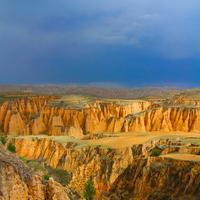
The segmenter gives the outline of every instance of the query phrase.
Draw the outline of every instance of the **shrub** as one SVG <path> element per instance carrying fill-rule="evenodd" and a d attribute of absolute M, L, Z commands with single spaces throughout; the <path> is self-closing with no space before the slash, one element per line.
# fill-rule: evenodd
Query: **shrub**
<path fill-rule="evenodd" d="M 108 163 L 112 162 L 112 158 L 108 156 L 104 156 L 103 158 L 102 156 L 102 161 L 106 161 L 104 162 Z"/>
<path fill-rule="evenodd" d="M 93 181 L 92 180 L 88 180 L 85 184 L 84 191 L 83 190 L 83 195 L 86 200 L 93 200 L 95 196 L 96 192 Z"/>
<path fill-rule="evenodd" d="M 11 143 L 9 143 L 7 147 L 7 150 L 13 153 L 16 153 L 16 147 Z"/>
<path fill-rule="evenodd" d="M 48 181 L 50 177 L 48 174 L 46 174 L 43 176 L 44 180 Z"/>
<path fill-rule="evenodd" d="M 1 137 L 0 135 L 0 141 L 4 146 L 6 144 L 8 139 L 7 140 L 7 136 L 2 135 Z"/>
<path fill-rule="evenodd" d="M 27 157 L 19 156 L 19 159 L 25 163 L 26 163 L 29 161 L 25 158 Z"/>
<path fill-rule="evenodd" d="M 48 174 L 45 168 L 42 163 L 38 160 L 28 160 L 27 163 L 30 168 L 35 172 L 43 174 Z"/>
<path fill-rule="evenodd" d="M 151 154 L 149 155 L 156 157 L 156 156 L 160 156 L 161 152 L 162 151 L 158 148 L 155 148 L 151 150 Z"/>
<path fill-rule="evenodd" d="M 49 175 L 50 173 L 51 178 L 52 177 L 58 182 L 65 186 L 65 185 L 69 184 L 70 181 L 72 177 L 72 174 L 62 169 L 54 169 L 49 167 L 47 168 Z"/>
<path fill-rule="evenodd" d="M 34 120 L 38 118 L 39 116 L 39 114 L 33 114 L 31 117 L 32 120 Z"/>
<path fill-rule="evenodd" d="M 39 134 L 43 135 L 48 135 L 48 133 L 49 132 L 45 131 Z"/>

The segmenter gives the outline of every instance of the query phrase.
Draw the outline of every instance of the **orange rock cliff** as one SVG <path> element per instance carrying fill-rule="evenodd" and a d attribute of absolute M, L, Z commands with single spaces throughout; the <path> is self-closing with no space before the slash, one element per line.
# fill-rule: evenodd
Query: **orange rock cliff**
<path fill-rule="evenodd" d="M 75 142 L 60 142 L 55 140 L 56 137 L 36 137 L 9 137 L 7 142 L 4 147 L 0 147 L 0 199 L 30 199 L 61 200 L 67 199 L 78 200 L 79 195 L 83 192 L 85 184 L 89 179 L 93 180 L 96 191 L 96 199 L 103 200 L 161 200 L 165 199 L 176 200 L 185 200 L 187 199 L 198 200 L 200 196 L 200 178 L 199 174 L 200 166 L 200 162 L 177 160 L 164 156 L 170 153 L 186 153 L 196 156 L 200 154 L 200 150 L 199 145 L 182 143 L 176 139 L 171 140 L 164 138 L 156 139 L 144 143 L 117 149 L 108 147 L 87 145 L 80 146 Z M 70 135 L 78 138 L 82 138 L 84 134 L 93 133 L 104 132 L 161 131 L 188 131 L 200 132 L 200 108 L 195 105 L 191 106 L 165 102 L 164 103 L 139 100 L 123 104 L 115 102 L 96 101 L 81 109 L 69 108 L 62 106 L 53 106 L 49 103 L 53 97 L 47 97 L 39 96 L 37 97 L 31 97 L 5 102 L 0 107 L 0 125 L 1 131 L 10 135 L 36 135 L 40 134 L 57 135 Z M 67 186 L 63 186 L 51 178 L 46 182 L 40 176 L 35 174 L 21 161 L 16 157 L 19 156 L 27 161 L 32 160 L 36 160 L 48 167 L 64 170 L 72 175 Z M 11 144 L 15 147 L 16 154 L 12 154 L 5 151 L 5 146 Z M 159 150 L 159 156 L 153 156 L 151 151 L 155 149 Z M 78 196 L 74 197 L 76 193 Z"/>
<path fill-rule="evenodd" d="M 8 152 L 1 146 L 0 147 L 0 199 L 5 200 L 71 200 L 78 199 L 76 200 L 82 199 L 77 196 L 74 196 L 71 192 L 69 188 L 63 186 L 59 183 L 50 178 L 48 181 L 44 181 L 42 177 L 34 173 L 31 168 L 27 167 L 22 161 L 17 158 L 17 156 Z"/>
<path fill-rule="evenodd" d="M 68 108 L 56 106 L 49 106 L 48 102 L 52 98 L 48 97 L 29 97 L 22 99 L 3 103 L 0 107 L 0 125 L 1 131 L 13 135 L 35 135 L 39 134 L 60 135 L 73 135 L 80 138 L 84 135 L 82 134 L 104 132 L 121 132 L 144 131 L 184 131 L 188 132 L 192 131 L 196 132 L 200 132 L 200 108 L 195 106 L 168 106 L 151 103 L 153 102 L 138 100 L 125 105 L 121 105 L 116 103 L 111 103 L 98 101 L 85 107 L 86 108 L 78 109 Z"/>
<path fill-rule="evenodd" d="M 147 101 L 137 101 L 131 104 L 125 105 L 124 106 L 113 103 L 97 102 L 82 109 L 73 109 L 61 107 L 54 107 L 48 105 L 49 97 L 32 97 L 4 103 L 0 106 L 0 126 L 2 131 L 9 134 L 31 135 L 31 134 L 35 135 L 43 133 L 47 133 L 50 135 L 71 135 L 76 134 L 81 137 L 83 133 L 92 133 L 105 131 L 112 132 L 126 131 L 128 130 L 125 125 L 126 123 L 126 116 L 130 114 L 139 112 L 143 111 L 149 107 L 151 103 Z"/>
<path fill-rule="evenodd" d="M 117 200 L 122 199 L 133 200 L 174 199 L 172 200 L 178 199 L 182 200 L 191 198 L 192 199 L 197 200 L 200 195 L 200 178 L 199 174 L 200 166 L 199 162 L 176 160 L 163 157 L 155 157 L 149 156 L 152 149 L 160 145 L 164 147 L 161 154 L 166 154 L 170 152 L 179 152 L 184 151 L 193 154 L 199 154 L 200 152 L 199 147 L 195 148 L 191 148 L 180 146 L 175 140 L 174 145 L 171 141 L 165 140 L 159 140 L 143 144 L 135 145 L 122 149 L 106 149 L 98 147 L 92 147 L 76 148 L 76 144 L 70 144 L 64 145 L 48 139 L 30 139 L 16 138 L 11 141 L 15 145 L 17 154 L 32 160 L 39 159 L 44 161 L 50 166 L 54 168 L 61 168 L 73 174 L 73 176 L 68 186 L 70 188 L 74 191 L 80 193 L 82 192 L 86 181 L 91 178 L 94 182 L 96 190 L 97 199 L 110 199 Z"/>

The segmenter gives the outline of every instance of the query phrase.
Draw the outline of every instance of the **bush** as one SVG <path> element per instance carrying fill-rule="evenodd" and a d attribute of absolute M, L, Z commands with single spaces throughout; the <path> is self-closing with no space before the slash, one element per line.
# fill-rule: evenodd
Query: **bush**
<path fill-rule="evenodd" d="M 8 139 L 7 140 L 7 136 L 2 135 L 1 137 L 0 135 L 0 141 L 4 146 L 6 144 Z"/>
<path fill-rule="evenodd" d="M 69 184 L 70 181 L 72 177 L 72 174 L 62 169 L 54 169 L 50 167 L 47 168 L 47 169 L 50 176 L 54 178 L 54 180 L 55 180 L 65 186 L 65 185 Z"/>
<path fill-rule="evenodd" d="M 31 117 L 32 120 L 34 120 L 38 118 L 39 116 L 39 114 L 33 114 Z"/>
<path fill-rule="evenodd" d="M 25 157 L 19 156 L 19 159 L 25 163 L 27 163 L 27 159 Z"/>
<path fill-rule="evenodd" d="M 102 156 L 102 161 L 105 161 L 107 163 L 111 163 L 112 162 L 112 158 L 108 156 L 104 156 L 103 158 Z"/>
<path fill-rule="evenodd" d="M 151 154 L 149 155 L 156 157 L 161 155 L 161 150 L 159 148 L 155 148 L 151 150 Z"/>
<path fill-rule="evenodd" d="M 7 147 L 7 150 L 13 153 L 16 153 L 16 148 L 13 144 L 9 143 Z"/>
<path fill-rule="evenodd" d="M 83 195 L 86 200 L 93 200 L 95 196 L 96 192 L 93 181 L 92 180 L 88 180 L 85 184 Z"/>
<path fill-rule="evenodd" d="M 48 174 L 46 174 L 43 176 L 44 180 L 48 181 L 50 177 Z"/>

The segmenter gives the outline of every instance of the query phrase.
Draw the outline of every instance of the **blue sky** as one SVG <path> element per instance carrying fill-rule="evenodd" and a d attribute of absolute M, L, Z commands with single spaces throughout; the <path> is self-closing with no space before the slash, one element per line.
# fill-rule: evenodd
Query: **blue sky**
<path fill-rule="evenodd" d="M 22 0 L 1 0 L 0 5 L 0 83 L 113 83 L 131 86 L 200 86 L 200 0 L 169 0 L 165 1 L 155 0 L 123 0 L 70 0 L 36 0 L 32 1 Z"/>

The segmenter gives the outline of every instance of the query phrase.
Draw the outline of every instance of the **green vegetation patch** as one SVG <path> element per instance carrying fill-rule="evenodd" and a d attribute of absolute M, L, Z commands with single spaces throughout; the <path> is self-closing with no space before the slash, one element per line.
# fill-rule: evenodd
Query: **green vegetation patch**
<path fill-rule="evenodd" d="M 83 194 L 83 198 L 84 196 L 85 200 L 94 200 L 96 192 L 93 181 L 92 180 L 88 180 L 85 184 Z"/>
<path fill-rule="evenodd" d="M 37 160 L 26 160 L 28 161 L 25 160 L 27 164 L 33 171 L 38 173 L 41 174 L 46 174 L 47 172 L 47 170 L 46 170 L 44 162 Z"/>
<path fill-rule="evenodd" d="M 27 163 L 28 160 L 25 158 L 27 157 L 19 156 L 19 159 L 25 163 Z"/>
<path fill-rule="evenodd" d="M 31 116 L 31 120 L 35 120 L 36 119 L 39 117 L 39 114 L 34 114 Z"/>
<path fill-rule="evenodd" d="M 0 142 L 4 145 L 7 143 L 8 139 L 6 135 L 1 135 L 0 138 Z"/>
<path fill-rule="evenodd" d="M 48 181 L 50 177 L 48 174 L 44 174 L 43 176 L 44 180 Z"/>
<path fill-rule="evenodd" d="M 156 147 L 154 148 L 150 151 L 150 155 L 156 157 L 161 155 L 162 151 L 162 150 Z"/>
<path fill-rule="evenodd" d="M 53 168 L 49 166 L 46 165 L 44 161 L 40 160 L 29 160 L 24 157 L 19 157 L 20 161 L 21 160 L 27 165 L 35 172 L 39 174 L 43 177 L 43 179 L 47 181 L 51 177 L 58 182 L 64 186 L 68 185 L 72 178 L 72 173 L 69 172 L 65 170 L 57 168 Z"/>
<path fill-rule="evenodd" d="M 55 169 L 50 167 L 47 167 L 47 169 L 49 176 L 53 177 L 54 179 L 55 180 L 65 186 L 68 185 L 72 178 L 72 173 L 71 173 L 67 171 L 62 169 L 56 168 Z"/>
<path fill-rule="evenodd" d="M 7 147 L 7 150 L 11 152 L 12 153 L 16 153 L 16 147 L 11 143 L 9 143 Z"/>

